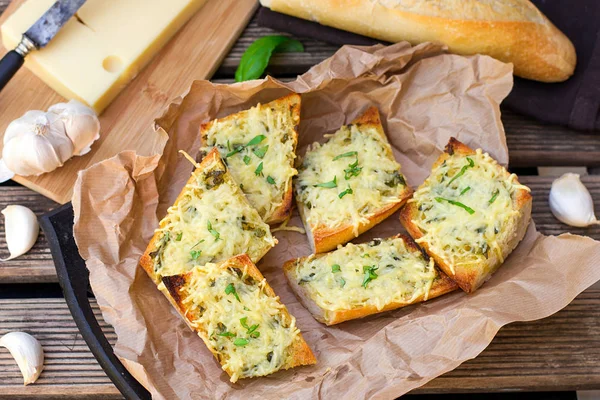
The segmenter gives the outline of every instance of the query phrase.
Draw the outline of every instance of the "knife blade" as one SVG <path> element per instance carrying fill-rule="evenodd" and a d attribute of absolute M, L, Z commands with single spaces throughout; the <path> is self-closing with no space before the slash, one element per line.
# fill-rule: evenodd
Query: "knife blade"
<path fill-rule="evenodd" d="M 62 27 L 79 9 L 84 4 L 86 0 L 58 0 L 24 33 L 21 41 L 15 49 L 8 52 L 0 61 L 0 92 L 4 87 L 24 63 L 24 59 L 31 51 L 45 47 L 58 32 Z"/>

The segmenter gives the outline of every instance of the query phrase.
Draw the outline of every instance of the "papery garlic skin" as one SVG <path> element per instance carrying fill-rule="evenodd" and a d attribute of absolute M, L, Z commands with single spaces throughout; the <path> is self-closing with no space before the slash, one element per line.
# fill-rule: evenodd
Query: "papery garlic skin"
<path fill-rule="evenodd" d="M 587 227 L 587 226 L 600 223 L 595 217 L 593 201 L 591 195 L 586 187 L 582 183 L 578 174 L 568 173 L 553 181 L 549 196 L 549 202 L 550 208 L 554 216 L 560 221 L 566 224 L 576 227 Z"/>
<path fill-rule="evenodd" d="M 48 113 L 53 113 L 59 116 L 63 122 L 65 126 L 66 133 L 71 140 L 74 146 L 73 155 L 79 156 L 86 154 L 91 150 L 91 146 L 100 136 L 100 122 L 94 110 L 80 102 L 76 100 L 71 100 L 67 103 L 59 103 L 52 106 L 48 109 Z"/>
<path fill-rule="evenodd" d="M 36 241 L 39 234 L 39 224 L 36 216 L 29 208 L 18 205 L 10 205 L 1 211 L 5 218 L 5 235 L 8 249 L 10 253 L 9 257 L 5 259 L 0 259 L 0 261 L 7 261 L 15 258 L 29 251 Z"/>
<path fill-rule="evenodd" d="M 24 386 L 33 383 L 37 380 L 43 369 L 44 365 L 44 354 L 42 346 L 36 338 L 24 332 L 9 332 L 0 338 L 0 346 L 7 348 L 16 362 L 24 378 Z"/>
<path fill-rule="evenodd" d="M 4 137 L 3 160 L 7 167 L 16 174 L 27 176 L 49 172 L 63 165 L 73 154 L 73 144 L 66 134 L 64 122 L 55 114 L 35 110 L 27 112 L 21 117 L 11 122 L 6 129 Z"/>

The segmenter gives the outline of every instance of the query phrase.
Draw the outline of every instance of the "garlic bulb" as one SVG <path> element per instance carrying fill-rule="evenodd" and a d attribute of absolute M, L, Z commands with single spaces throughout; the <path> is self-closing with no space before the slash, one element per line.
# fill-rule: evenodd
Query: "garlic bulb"
<path fill-rule="evenodd" d="M 52 106 L 47 111 L 59 115 L 65 126 L 66 133 L 71 140 L 74 146 L 73 154 L 77 156 L 87 154 L 91 149 L 91 145 L 100 137 L 100 123 L 93 109 L 76 100 L 72 100 L 67 103 L 59 103 Z"/>
<path fill-rule="evenodd" d="M 2 210 L 5 220 L 5 235 L 8 249 L 10 253 L 9 257 L 5 259 L 0 259 L 0 261 L 5 261 L 13 259 L 29 251 L 36 241 L 39 234 L 39 224 L 36 216 L 29 208 L 18 205 L 11 205 Z"/>
<path fill-rule="evenodd" d="M 5 132 L 4 139 L 3 158 L 0 163 L 0 183 L 11 178 L 10 172 L 23 176 L 36 175 L 52 171 L 60 167 L 73 156 L 84 155 L 90 151 L 92 143 L 99 138 L 100 124 L 95 112 L 90 108 L 75 100 L 69 102 L 56 104 L 46 112 L 35 110 L 26 112 L 23 116 L 11 122 Z"/>
<path fill-rule="evenodd" d="M 579 174 L 567 173 L 554 181 L 551 188 L 549 196 L 549 203 L 551 211 L 557 219 L 566 224 L 577 227 L 585 227 L 594 224 L 600 223 L 596 218 L 594 212 L 594 207 L 591 195 L 587 189 L 580 180 Z"/>
<path fill-rule="evenodd" d="M 7 167 L 16 174 L 23 175 L 38 175 L 42 173 L 51 171 L 63 165 L 65 161 L 69 159 L 73 153 L 73 144 L 66 134 L 64 124 L 58 115 L 35 110 L 27 112 L 20 118 L 11 122 L 6 129 L 4 137 L 3 159 Z"/>
<path fill-rule="evenodd" d="M 9 332 L 0 338 L 0 346 L 7 348 L 16 362 L 24 378 L 24 386 L 35 382 L 43 370 L 44 358 L 43 348 L 37 339 L 30 335 L 24 332 Z"/>

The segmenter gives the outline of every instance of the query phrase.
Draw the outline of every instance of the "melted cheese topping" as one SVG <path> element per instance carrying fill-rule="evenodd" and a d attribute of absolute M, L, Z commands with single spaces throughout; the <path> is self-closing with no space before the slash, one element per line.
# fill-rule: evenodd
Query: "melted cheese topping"
<path fill-rule="evenodd" d="M 295 325 L 295 318 L 283 312 L 285 306 L 279 301 L 279 297 L 272 297 L 265 293 L 266 280 L 256 281 L 247 274 L 247 267 L 238 268 L 234 265 L 220 265 L 195 266 L 187 289 L 188 295 L 183 301 L 184 306 L 199 317 L 190 323 L 199 330 L 199 335 L 210 349 L 215 352 L 224 369 L 230 373 L 232 383 L 240 378 L 262 376 L 275 372 L 284 366 L 289 355 L 290 349 L 300 332 Z M 235 294 L 227 287 L 235 289 Z"/>
<path fill-rule="evenodd" d="M 324 144 L 314 143 L 308 150 L 300 168 L 295 187 L 297 200 L 305 206 L 305 219 L 313 230 L 319 227 L 337 228 L 350 223 L 353 227 L 357 237 L 359 224 L 366 224 L 372 216 L 384 207 L 400 202 L 403 194 L 407 188 L 404 178 L 400 173 L 400 165 L 391 157 L 385 157 L 391 151 L 391 147 L 375 127 L 364 125 L 349 125 L 341 128 Z M 332 182 L 335 178 L 337 187 L 321 187 L 317 186 Z M 357 154 L 338 157 L 350 153 Z"/>
<path fill-rule="evenodd" d="M 285 193 L 288 188 L 290 179 L 298 173 L 293 167 L 295 157 L 295 133 L 294 128 L 297 123 L 291 111 L 287 109 L 282 110 L 260 104 L 240 114 L 235 118 L 228 118 L 221 120 L 215 120 L 203 134 L 203 141 L 207 145 L 200 150 L 208 152 L 212 148 L 216 146 L 228 165 L 231 173 L 246 195 L 251 205 L 256 208 L 263 219 L 268 222 L 278 207 L 282 205 Z M 266 137 L 256 145 L 245 146 L 260 134 Z M 226 155 L 243 146 L 242 150 L 226 158 Z M 269 146 L 261 158 L 261 151 L 265 150 L 265 146 Z"/>
<path fill-rule="evenodd" d="M 392 303 L 409 304 L 422 295 L 426 300 L 433 282 L 438 275 L 435 269 L 433 260 L 427 261 L 419 250 L 408 248 L 402 238 L 378 240 L 359 245 L 349 244 L 322 256 L 311 255 L 306 261 L 296 263 L 295 274 L 299 285 L 303 286 L 315 303 L 324 310 L 340 311 L 369 306 L 374 306 L 379 310 Z M 376 276 L 364 284 L 369 275 L 369 269 L 375 272 Z"/>
<path fill-rule="evenodd" d="M 256 210 L 249 205 L 238 187 L 219 160 L 201 170 L 197 169 L 193 174 L 194 179 L 185 186 L 183 196 L 176 205 L 169 208 L 166 216 L 161 222 L 158 231 L 162 233 L 155 250 L 150 254 L 154 259 L 155 272 L 160 277 L 180 274 L 190 270 L 197 265 L 203 265 L 209 262 L 219 262 L 239 254 L 246 253 L 254 263 L 258 261 L 267 250 L 276 244 L 276 240 L 272 237 L 269 226 L 263 222 Z"/>
<path fill-rule="evenodd" d="M 511 175 L 486 153 L 478 149 L 474 155 L 453 155 L 432 171 L 431 175 L 417 191 L 409 202 L 417 202 L 418 215 L 412 221 L 423 233 L 423 237 L 415 241 L 419 243 L 427 243 L 432 253 L 441 257 L 455 274 L 456 267 L 478 264 L 487 265 L 490 269 L 503 262 L 504 257 L 502 249 L 515 233 L 515 228 L 521 215 L 520 211 L 515 208 L 515 195 L 518 189 L 530 189 L 519 184 L 515 174 Z M 492 265 L 488 265 L 490 260 L 494 260 Z"/>

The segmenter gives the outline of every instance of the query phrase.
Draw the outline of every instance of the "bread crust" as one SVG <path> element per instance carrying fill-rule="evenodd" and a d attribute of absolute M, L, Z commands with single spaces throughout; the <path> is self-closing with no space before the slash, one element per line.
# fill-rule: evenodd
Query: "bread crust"
<path fill-rule="evenodd" d="M 265 104 L 261 105 L 263 107 L 290 108 L 295 124 L 292 129 L 293 147 L 293 152 L 296 152 L 298 137 L 297 133 L 300 120 L 301 96 L 295 92 L 288 95 L 277 99 Z M 292 200 L 293 196 L 292 187 L 292 178 L 291 176 L 286 184 L 286 190 L 282 197 L 282 202 L 274 211 L 271 215 L 265 218 L 265 222 L 270 225 L 278 224 L 284 221 L 290 217 L 292 212 Z M 204 137 L 204 132 L 211 128 L 212 125 L 217 122 L 223 122 L 239 118 L 248 110 L 244 110 L 223 118 L 212 120 L 206 123 L 201 124 L 200 128 L 201 146 L 205 146 Z"/>
<path fill-rule="evenodd" d="M 187 274 L 164 277 L 162 279 L 167 297 L 175 307 L 190 328 L 197 333 L 205 342 L 206 330 L 199 326 L 194 326 L 193 321 L 198 318 L 197 312 L 189 310 L 182 302 L 188 296 L 187 286 L 191 278 L 192 272 L 185 273 Z M 283 370 L 299 366 L 316 364 L 316 359 L 310 348 L 303 338 L 300 332 L 292 344 L 284 364 L 281 369 Z M 247 268 L 247 274 L 257 282 L 261 282 L 264 278 L 256 266 L 246 254 L 242 254 L 231 258 L 216 265 L 216 268 L 226 269 L 232 267 L 241 268 L 239 269 Z M 264 293 L 271 297 L 276 297 L 276 294 L 267 282 L 264 288 Z M 292 318 L 284 304 L 280 311 L 288 321 Z M 220 364 L 221 360 L 217 352 L 212 349 L 207 342 L 207 347 L 213 354 Z M 235 371 L 223 368 L 231 377 Z"/>
<path fill-rule="evenodd" d="M 447 45 L 451 52 L 466 55 L 483 53 L 505 62 L 513 63 L 515 76 L 546 82 L 557 82 L 564 81 L 573 74 L 576 62 L 576 54 L 572 42 L 559 30 L 528 0 L 500 0 L 493 4 L 472 0 L 419 0 L 408 2 L 393 2 L 380 0 L 261 0 L 262 4 L 275 11 L 390 42 L 407 41 L 414 45 L 425 42 L 440 42 Z"/>
<path fill-rule="evenodd" d="M 456 268 L 454 274 L 451 267 L 441 256 L 433 251 L 427 242 L 419 244 L 444 272 L 457 283 L 462 290 L 468 293 L 472 293 L 484 283 L 502 264 L 496 254 L 492 255 L 486 264 L 494 267 L 483 272 L 484 265 L 480 264 L 467 265 L 462 268 Z M 508 243 L 502 249 L 503 260 L 509 255 L 523 238 L 525 234 L 531 218 L 532 197 L 528 190 L 519 188 L 515 193 L 513 204 L 514 208 L 520 211 L 522 215 L 514 229 L 514 233 Z M 423 232 L 411 221 L 417 218 L 418 212 L 416 203 L 410 202 L 400 211 L 400 221 L 413 239 L 417 240 L 423 237 Z M 468 155 L 476 154 L 474 150 L 453 137 L 449 140 L 444 153 L 433 163 L 432 171 L 453 154 Z M 497 168 L 504 170 L 503 166 L 497 165 Z"/>
<path fill-rule="evenodd" d="M 221 160 L 218 150 L 214 148 L 204 157 L 201 162 L 192 173 L 182 190 L 174 202 L 173 206 L 177 206 L 186 193 L 185 186 L 192 183 L 196 179 L 196 175 L 200 173 L 215 161 L 219 164 L 219 167 L 227 171 L 227 167 Z M 157 285 L 161 282 L 160 277 L 154 272 L 154 263 L 150 254 L 156 249 L 158 242 L 162 236 L 160 232 L 155 232 L 139 262 L 140 265 L 152 280 Z M 259 260 L 271 249 L 265 247 L 265 251 L 260 255 Z M 159 228 L 164 227 L 164 220 L 160 220 Z M 240 190 L 240 195 L 245 199 L 245 197 L 239 188 L 237 189 Z"/>
<path fill-rule="evenodd" d="M 294 273 L 295 267 L 298 263 L 303 263 L 311 256 L 307 256 L 287 261 L 284 265 L 283 268 L 288 283 L 302 304 L 309 310 L 316 320 L 329 326 L 354 319 L 362 318 L 366 316 L 392 310 L 425 301 L 424 295 L 420 296 L 409 303 L 392 302 L 381 309 L 379 309 L 372 305 L 362 307 L 348 310 L 332 311 L 323 309 L 311 298 L 309 293 L 303 286 L 298 284 L 298 280 Z M 432 299 L 453 291 L 459 288 L 454 281 L 436 267 L 438 277 L 433 283 L 428 295 L 427 300 Z M 411 238 L 406 235 L 399 234 L 388 239 L 402 238 L 408 247 L 414 250 L 422 251 Z M 319 258 L 326 256 L 326 254 L 319 254 L 314 257 Z"/>
<path fill-rule="evenodd" d="M 322 253 L 335 249 L 339 244 L 343 244 L 353 239 L 359 235 L 367 231 L 393 214 L 403 206 L 412 195 L 413 191 L 407 184 L 404 190 L 399 198 L 398 202 L 381 208 L 374 212 L 372 216 L 368 218 L 368 222 L 360 223 L 358 227 L 358 235 L 354 235 L 354 226 L 351 224 L 346 224 L 335 228 L 331 228 L 324 226 L 311 227 L 310 223 L 307 221 L 308 209 L 303 203 L 298 203 L 298 210 L 308 235 L 312 250 L 316 253 Z M 350 123 L 353 125 L 368 125 L 375 128 L 378 134 L 388 143 L 388 140 L 383 130 L 380 118 L 379 113 L 376 107 L 370 107 L 360 116 Z M 392 151 L 388 148 L 383 156 L 394 159 Z"/>

